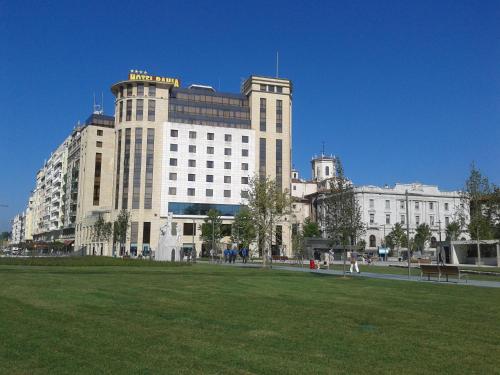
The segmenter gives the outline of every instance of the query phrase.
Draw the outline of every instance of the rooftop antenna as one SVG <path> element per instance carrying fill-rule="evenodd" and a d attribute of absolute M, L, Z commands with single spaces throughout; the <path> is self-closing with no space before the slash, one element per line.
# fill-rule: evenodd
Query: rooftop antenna
<path fill-rule="evenodd" d="M 322 145 L 322 156 L 326 155 L 325 154 L 325 143 L 323 140 Z"/>
<path fill-rule="evenodd" d="M 280 52 L 276 51 L 276 78 L 280 77 L 279 76 L 279 53 Z"/>
<path fill-rule="evenodd" d="M 101 114 L 104 114 L 104 102 L 103 95 L 103 91 L 101 91 Z"/>

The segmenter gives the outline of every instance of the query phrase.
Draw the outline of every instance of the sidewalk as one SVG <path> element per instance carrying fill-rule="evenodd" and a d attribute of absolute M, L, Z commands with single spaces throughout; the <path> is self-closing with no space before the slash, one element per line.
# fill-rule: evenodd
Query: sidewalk
<path fill-rule="evenodd" d="M 377 279 L 418 282 L 430 284 L 457 285 L 483 287 L 496 288 L 500 288 L 500 282 L 494 281 L 472 280 L 462 280 L 458 283 L 458 279 L 450 279 L 450 282 L 443 281 L 439 282 L 435 279 L 428 281 L 425 279 L 420 280 L 420 276 L 411 276 L 409 279 L 407 275 L 388 274 L 364 272 L 360 274 L 354 274 L 347 273 L 345 274 L 351 277 L 357 277 Z M 307 267 L 302 268 L 300 267 L 294 267 L 277 265 L 273 265 L 271 269 L 276 270 L 313 273 L 329 275 L 342 276 L 343 272 L 339 270 L 311 270 Z M 245 267 L 254 268 L 261 268 L 261 264 L 246 264 L 240 263 L 232 264 L 222 263 L 222 265 L 227 266 Z"/>

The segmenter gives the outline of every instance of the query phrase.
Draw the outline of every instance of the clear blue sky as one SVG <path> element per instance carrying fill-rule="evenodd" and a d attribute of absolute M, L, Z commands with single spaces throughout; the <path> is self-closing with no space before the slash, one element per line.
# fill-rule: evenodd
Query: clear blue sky
<path fill-rule="evenodd" d="M 113 100 L 109 88 L 112 83 L 125 78 L 129 69 L 145 69 L 154 74 L 180 77 L 183 84 L 205 83 L 230 92 L 238 91 L 241 80 L 251 74 L 275 75 L 275 52 L 279 50 L 281 76 L 292 79 L 294 85 L 293 142 L 293 163 L 308 178 L 310 157 L 320 151 L 323 140 L 327 151 L 340 156 L 348 174 L 356 184 L 378 184 L 418 181 L 438 185 L 443 189 L 461 188 L 472 159 L 493 182 L 500 183 L 500 1 L 477 1 L 302 1 L 198 1 L 93 1 L 0 1 L 0 63 L 2 77 L 0 131 L 0 203 L 8 204 L 9 208 L 0 208 L 0 230 L 9 229 L 8 220 L 25 206 L 37 169 L 79 120 L 84 120 L 91 113 L 93 93 L 105 92 L 105 111 L 111 115 Z"/>

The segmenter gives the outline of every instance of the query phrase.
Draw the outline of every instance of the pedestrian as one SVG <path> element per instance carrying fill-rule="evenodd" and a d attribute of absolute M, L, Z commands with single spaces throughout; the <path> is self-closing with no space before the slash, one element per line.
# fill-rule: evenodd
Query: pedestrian
<path fill-rule="evenodd" d="M 354 268 L 359 275 L 360 272 L 358 266 L 357 257 L 358 259 L 358 254 L 356 251 L 352 251 L 351 254 L 351 260 L 350 273 L 353 273 L 353 266 Z"/>
<path fill-rule="evenodd" d="M 233 246 L 233 249 L 231 251 L 232 262 L 234 265 L 237 255 L 237 251 Z"/>
<path fill-rule="evenodd" d="M 247 263 L 248 254 L 248 250 L 247 248 L 243 248 L 242 251 L 243 263 Z"/>
<path fill-rule="evenodd" d="M 229 260 L 230 263 L 229 255 L 230 257 L 230 252 L 228 248 L 227 247 L 224 251 L 224 261 L 226 264 Z"/>

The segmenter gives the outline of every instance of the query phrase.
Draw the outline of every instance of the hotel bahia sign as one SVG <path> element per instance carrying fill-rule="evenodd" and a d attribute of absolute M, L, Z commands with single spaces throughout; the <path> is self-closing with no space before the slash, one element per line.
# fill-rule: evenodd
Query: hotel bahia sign
<path fill-rule="evenodd" d="M 180 83 L 179 79 L 175 78 L 167 77 L 156 76 L 144 74 L 133 73 L 129 73 L 129 80 L 142 81 L 149 81 L 154 82 L 165 83 L 173 85 L 175 87 L 180 87 Z"/>

